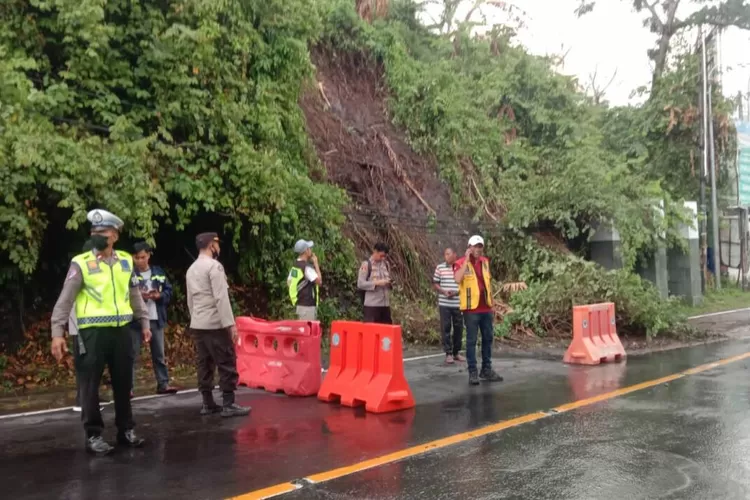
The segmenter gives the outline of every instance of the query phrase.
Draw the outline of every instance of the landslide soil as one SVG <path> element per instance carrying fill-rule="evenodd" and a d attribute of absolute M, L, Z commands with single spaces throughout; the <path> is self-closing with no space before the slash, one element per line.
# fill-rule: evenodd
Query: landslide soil
<path fill-rule="evenodd" d="M 300 104 L 306 118 L 307 129 L 329 180 L 347 191 L 353 203 L 346 211 L 348 221 L 345 230 L 355 243 L 361 257 L 368 255 L 373 244 L 381 239 L 392 246 L 393 272 L 409 293 L 414 291 L 408 285 L 415 272 L 430 270 L 441 258 L 443 248 L 447 246 L 462 246 L 472 229 L 463 216 L 452 209 L 449 189 L 438 177 L 436 160 L 416 153 L 409 144 L 405 132 L 393 125 L 386 108 L 387 92 L 383 84 L 382 67 L 362 54 L 341 54 L 319 48 L 312 51 L 312 59 L 317 71 L 315 84 L 302 97 Z M 403 254 L 417 255 L 418 262 L 412 263 L 404 261 Z"/>

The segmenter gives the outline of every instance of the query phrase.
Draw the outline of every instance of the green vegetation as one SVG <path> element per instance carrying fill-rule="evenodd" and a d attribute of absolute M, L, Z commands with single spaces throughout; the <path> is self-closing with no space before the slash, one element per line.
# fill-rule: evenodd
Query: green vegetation
<path fill-rule="evenodd" d="M 616 299 L 622 326 L 651 336 L 670 330 L 680 319 L 671 302 L 661 300 L 653 287 L 632 273 L 638 257 L 652 250 L 665 230 L 668 244 L 679 244 L 672 229 L 681 219 L 681 198 L 696 198 L 698 186 L 691 161 L 699 131 L 694 92 L 701 82 L 696 57 L 681 53 L 665 71 L 645 104 L 638 108 L 609 108 L 583 95 L 574 80 L 554 72 L 551 60 L 529 55 L 523 48 L 513 44 L 513 30 L 496 26 L 482 37 L 470 36 L 471 21 L 458 22 L 448 37 L 431 34 L 414 20 L 414 2 L 391 2 L 390 17 L 368 24 L 361 20 L 348 1 L 338 1 L 326 13 L 324 43 L 348 51 L 362 51 L 383 62 L 385 78 L 392 95 L 389 105 L 395 121 L 406 129 L 414 149 L 438 157 L 440 176 L 451 186 L 455 205 L 473 208 L 475 217 L 498 221 L 505 231 L 494 233 L 491 251 L 500 277 L 506 281 L 524 280 L 531 285 L 529 290 L 513 298 L 514 313 L 506 318 L 505 329 L 523 326 L 539 332 L 567 322 L 572 304 Z M 568 241 L 579 242 L 589 236 L 595 223 L 612 222 L 621 233 L 626 269 L 616 273 L 607 272 L 575 256 L 542 249 L 528 234 L 538 229 L 550 229 Z M 726 124 L 728 105 L 721 96 L 715 95 L 716 115 L 721 124 Z M 665 201 L 667 218 L 656 217 L 652 208 L 654 199 Z M 728 151 L 725 134 L 722 151 Z"/>
<path fill-rule="evenodd" d="M 639 257 L 657 245 L 664 230 L 671 245 L 683 198 L 695 199 L 698 187 L 693 159 L 699 127 L 695 102 L 700 77 L 694 56 L 680 52 L 666 65 L 643 107 L 612 108 L 584 94 L 576 80 L 556 73 L 553 59 L 531 56 L 515 42 L 510 26 L 494 26 L 481 36 L 472 35 L 472 21 L 444 22 L 439 34 L 417 22 L 418 5 L 410 0 L 379 1 L 369 11 L 353 0 L 178 1 L 128 0 L 8 0 L 0 6 L 0 244 L 0 283 L 7 284 L 9 304 L 61 275 L 69 254 L 81 245 L 86 210 L 101 204 L 126 219 L 129 236 L 171 243 L 176 255 L 191 246 L 196 229 L 220 228 L 238 256 L 228 266 L 238 308 L 263 298 L 272 317 L 285 313 L 285 281 L 292 243 L 301 235 L 315 240 L 325 270 L 327 298 L 320 312 L 325 321 L 355 315 L 351 295 L 357 265 L 352 240 L 343 236 L 346 220 L 341 210 L 352 201 L 342 189 L 329 182 L 308 136 L 299 102 L 314 74 L 309 49 L 324 48 L 333 55 L 358 54 L 360 63 L 382 68 L 389 113 L 415 150 L 436 161 L 441 179 L 450 187 L 453 206 L 471 215 L 485 229 L 496 275 L 504 281 L 526 280 L 530 289 L 511 298 L 514 311 L 503 323 L 502 334 L 522 327 L 539 333 L 565 328 L 573 303 L 615 300 L 622 328 L 651 335 L 667 332 L 681 319 L 678 310 L 632 272 Z M 599 223 L 614 223 L 622 237 L 625 270 L 610 273 L 582 260 L 592 228 Z M 717 142 L 722 152 L 731 151 L 726 101 L 715 95 Z M 571 251 L 542 246 L 534 236 L 542 232 L 567 243 Z M 407 325 L 410 340 L 433 338 L 434 327 Z M 55 265 L 40 262 L 44 245 L 53 246 Z M 668 218 L 655 217 L 653 200 L 665 200 Z M 427 303 L 426 281 L 420 297 L 400 296 L 399 302 Z M 434 321 L 414 306 L 408 316 Z M 403 255 L 403 261 L 419 267 L 419 255 Z M 50 303 L 34 303 L 37 313 L 51 309 Z M 409 276 L 425 276 L 432 270 L 419 268 Z M 406 243 L 398 251 L 417 253 Z"/>
<path fill-rule="evenodd" d="M 179 2 L 12 0 L 0 8 L 0 188 L 5 195 L 0 201 L 0 245 L 4 267 L 30 275 L 38 268 L 41 246 L 53 211 L 64 210 L 67 229 L 77 230 L 91 206 L 104 205 L 127 221 L 130 235 L 152 240 L 165 225 L 179 230 L 208 213 L 242 255 L 237 274 L 278 294 L 288 270 L 277 249 L 290 247 L 301 232 L 322 243 L 321 254 L 331 248 L 330 269 L 346 269 L 349 249 L 339 234 L 345 197 L 336 186 L 312 180 L 319 166 L 311 154 L 298 101 L 305 82 L 313 74 L 307 50 L 322 28 L 311 0 L 275 0 L 260 2 L 186 0 Z"/>
<path fill-rule="evenodd" d="M 724 287 L 720 290 L 711 290 L 704 296 L 704 300 L 702 304 L 698 306 L 692 307 L 685 305 L 681 305 L 679 309 L 681 313 L 686 316 L 691 316 L 745 308 L 750 307 L 750 291 L 744 291 L 739 287 L 733 284 L 728 285 L 724 282 Z"/>

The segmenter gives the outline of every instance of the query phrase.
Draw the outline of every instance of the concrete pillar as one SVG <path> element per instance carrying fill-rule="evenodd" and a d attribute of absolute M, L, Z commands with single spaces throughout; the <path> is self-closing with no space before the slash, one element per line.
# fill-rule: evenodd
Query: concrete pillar
<path fill-rule="evenodd" d="M 623 266 L 621 250 L 621 242 L 619 232 L 609 224 L 600 224 L 590 242 L 591 256 L 591 260 L 609 270 L 621 269 Z"/>
<path fill-rule="evenodd" d="M 685 202 L 685 207 L 691 214 L 691 223 L 681 225 L 680 233 L 686 244 L 686 250 L 679 248 L 671 248 L 667 251 L 669 295 L 674 296 L 681 296 L 690 305 L 698 305 L 702 303 L 703 299 L 701 291 L 700 251 L 697 218 L 697 202 Z"/>
<path fill-rule="evenodd" d="M 661 297 L 666 299 L 669 294 L 667 251 L 664 242 L 665 234 L 662 232 L 660 241 L 656 249 L 651 253 L 640 256 L 637 263 L 636 268 L 637 273 L 643 278 L 653 283 L 658 290 Z M 664 218 L 664 203 L 661 199 L 654 207 L 660 221 Z"/>
<path fill-rule="evenodd" d="M 650 254 L 642 256 L 638 261 L 636 270 L 640 277 L 653 283 L 658 290 L 661 297 L 666 299 L 669 295 L 669 279 L 667 250 L 663 245 L 659 245 L 659 247 Z"/>

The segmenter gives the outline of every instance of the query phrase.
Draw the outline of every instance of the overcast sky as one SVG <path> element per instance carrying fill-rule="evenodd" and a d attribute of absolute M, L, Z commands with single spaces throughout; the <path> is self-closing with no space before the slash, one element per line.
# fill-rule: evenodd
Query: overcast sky
<path fill-rule="evenodd" d="M 518 39 L 531 53 L 542 55 L 568 52 L 561 72 L 577 76 L 583 85 L 594 72 L 598 73 L 597 82 L 608 83 L 616 69 L 617 75 L 605 94 L 605 98 L 615 105 L 620 105 L 639 102 L 637 98 L 631 99 L 631 92 L 638 87 L 650 84 L 651 66 L 646 50 L 654 46 L 654 36 L 641 24 L 645 14 L 634 13 L 631 0 L 598 0 L 595 10 L 580 19 L 573 13 L 580 0 L 511 0 L 511 3 L 523 9 L 526 26 L 520 31 Z M 721 47 L 722 74 L 725 95 L 735 96 L 738 90 L 747 93 L 750 79 L 750 32 L 731 29 L 723 33 Z M 695 8 L 691 1 L 683 0 L 677 17 L 683 17 Z"/>

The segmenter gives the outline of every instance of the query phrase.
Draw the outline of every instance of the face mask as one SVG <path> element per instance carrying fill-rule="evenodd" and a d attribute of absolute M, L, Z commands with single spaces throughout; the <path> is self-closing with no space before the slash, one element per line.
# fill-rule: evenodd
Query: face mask
<path fill-rule="evenodd" d="M 218 259 L 220 252 L 216 249 L 217 248 L 212 246 L 211 250 L 213 259 L 218 260 Z"/>
<path fill-rule="evenodd" d="M 102 235 L 91 235 L 91 241 L 94 248 L 98 251 L 102 251 L 106 249 L 109 245 L 107 237 Z"/>

